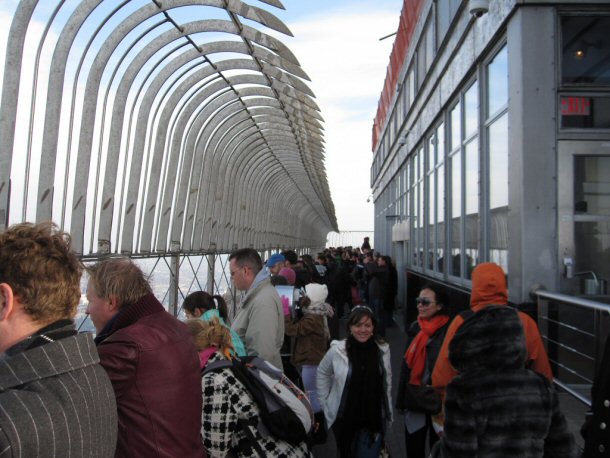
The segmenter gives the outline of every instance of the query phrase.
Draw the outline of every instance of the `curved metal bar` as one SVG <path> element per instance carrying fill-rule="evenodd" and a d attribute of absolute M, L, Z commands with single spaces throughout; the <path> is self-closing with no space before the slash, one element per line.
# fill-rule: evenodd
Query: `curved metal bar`
<path fill-rule="evenodd" d="M 37 0 L 28 0 L 19 3 L 12 21 L 7 44 L 2 94 L 0 105 L 0 151 L 0 230 L 4 230 L 9 217 L 10 187 L 10 176 L 14 143 L 18 97 L 25 37 L 28 23 L 38 2 Z"/>
<path fill-rule="evenodd" d="M 37 220 L 51 218 L 62 187 L 61 215 L 72 233 L 75 250 L 83 252 L 97 249 L 130 253 L 147 252 L 229 250 L 241 245 L 257 247 L 322 245 L 327 231 L 337 227 L 323 163 L 324 150 L 323 119 L 297 59 L 281 41 L 240 22 L 240 17 L 290 35 L 288 28 L 272 14 L 237 0 L 166 0 L 138 6 L 125 0 L 98 17 L 92 16 L 102 0 L 82 0 L 68 17 L 54 47 L 47 84 L 47 104 L 42 108 L 33 98 L 29 118 L 31 123 L 37 111 L 44 112 L 40 157 L 41 165 L 36 212 Z M 11 28 L 0 112 L 0 182 L 0 231 L 7 216 L 18 90 L 26 31 L 37 4 L 36 0 L 21 0 Z M 202 6 L 224 9 L 230 20 L 190 18 L 182 25 L 173 18 L 174 8 Z M 64 179 L 56 171 L 61 128 L 68 127 Z M 215 40 L 217 33 L 237 36 L 239 41 Z M 76 73 L 65 75 L 68 59 L 76 62 Z M 118 23 L 104 38 L 102 34 L 111 22 Z M 84 37 L 84 46 L 74 46 L 78 37 Z M 95 176 L 96 184 L 88 187 L 89 176 Z M 263 2 L 284 8 L 278 0 Z M 245 58 L 222 58 L 241 53 Z M 35 92 L 42 83 L 35 83 Z"/>

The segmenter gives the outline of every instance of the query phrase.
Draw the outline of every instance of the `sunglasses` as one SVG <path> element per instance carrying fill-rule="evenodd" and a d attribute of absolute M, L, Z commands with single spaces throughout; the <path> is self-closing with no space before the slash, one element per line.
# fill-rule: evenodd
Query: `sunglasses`
<path fill-rule="evenodd" d="M 430 304 L 433 302 L 431 299 L 424 297 L 419 297 L 415 300 L 417 304 L 421 304 L 425 306 L 429 305 Z"/>

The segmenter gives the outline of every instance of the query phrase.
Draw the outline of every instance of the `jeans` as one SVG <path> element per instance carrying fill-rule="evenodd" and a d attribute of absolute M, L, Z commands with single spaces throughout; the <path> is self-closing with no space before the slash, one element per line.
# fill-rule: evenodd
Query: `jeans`
<path fill-rule="evenodd" d="M 367 430 L 360 430 L 356 437 L 355 444 L 355 449 L 354 458 L 378 458 L 383 442 L 383 435 L 380 433 L 376 433 L 372 436 Z"/>
<path fill-rule="evenodd" d="M 317 365 L 303 365 L 301 369 L 301 375 L 304 387 L 306 392 L 308 396 L 314 413 L 319 412 L 322 410 L 320 406 L 318 397 L 317 392 L 316 383 Z"/>

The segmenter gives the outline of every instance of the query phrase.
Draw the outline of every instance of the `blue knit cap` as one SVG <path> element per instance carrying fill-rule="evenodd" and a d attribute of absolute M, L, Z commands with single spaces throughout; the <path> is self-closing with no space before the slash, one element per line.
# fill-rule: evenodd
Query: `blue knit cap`
<path fill-rule="evenodd" d="M 278 253 L 277 253 L 270 256 L 266 263 L 266 266 L 270 268 L 271 267 L 280 262 L 285 262 L 285 258 L 282 254 Z"/>

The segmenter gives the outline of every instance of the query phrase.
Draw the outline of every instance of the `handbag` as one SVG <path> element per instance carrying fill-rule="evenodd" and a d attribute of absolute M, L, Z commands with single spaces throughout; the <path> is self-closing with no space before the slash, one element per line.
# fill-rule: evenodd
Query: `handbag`
<path fill-rule="evenodd" d="M 406 384 L 404 391 L 404 405 L 408 410 L 426 413 L 427 414 L 438 414 L 441 410 L 442 403 L 440 394 L 436 392 L 434 388 L 430 386 L 423 386 L 410 384 Z"/>

